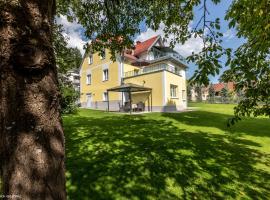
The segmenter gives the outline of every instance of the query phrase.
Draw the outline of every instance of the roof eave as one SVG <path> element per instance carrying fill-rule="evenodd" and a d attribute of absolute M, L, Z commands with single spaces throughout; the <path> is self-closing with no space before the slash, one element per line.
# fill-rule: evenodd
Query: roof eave
<path fill-rule="evenodd" d="M 165 60 L 172 60 L 178 63 L 179 64 L 180 63 L 183 67 L 188 68 L 187 64 L 183 62 L 182 62 L 179 60 L 171 56 L 167 55 L 168 56 L 164 56 L 157 59 L 151 61 L 151 65 L 153 63 L 159 62 Z"/>

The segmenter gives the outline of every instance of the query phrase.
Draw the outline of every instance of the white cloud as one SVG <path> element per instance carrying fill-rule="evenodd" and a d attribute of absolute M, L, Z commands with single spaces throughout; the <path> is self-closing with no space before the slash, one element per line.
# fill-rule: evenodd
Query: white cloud
<path fill-rule="evenodd" d="M 58 24 L 62 24 L 63 26 L 64 31 L 63 35 L 68 37 L 70 39 L 67 41 L 69 47 L 77 47 L 83 55 L 85 51 L 83 48 L 83 47 L 86 43 L 87 42 L 82 39 L 82 34 L 83 28 L 81 25 L 76 22 L 70 22 L 68 21 L 66 16 L 61 15 L 61 16 L 56 19 L 57 23 Z"/>
<path fill-rule="evenodd" d="M 176 44 L 174 48 L 175 50 L 185 57 L 190 55 L 193 53 L 191 52 L 197 53 L 201 51 L 203 47 L 203 42 L 201 38 L 197 37 L 198 38 L 192 37 L 190 39 L 186 41 L 183 45 L 181 44 Z M 149 28 L 144 32 L 141 33 L 136 39 L 136 40 L 143 41 L 148 39 L 152 37 L 157 35 L 161 35 L 161 37 L 164 37 L 164 24 L 161 24 L 158 30 L 156 31 L 153 30 Z M 172 35 L 168 38 L 167 42 L 168 41 L 166 45 L 168 45 L 169 41 L 173 38 L 173 35 Z"/>
<path fill-rule="evenodd" d="M 233 32 L 231 29 L 229 29 L 224 33 L 223 34 L 223 38 L 227 39 L 225 40 L 227 41 L 234 38 L 235 36 L 234 30 Z"/>

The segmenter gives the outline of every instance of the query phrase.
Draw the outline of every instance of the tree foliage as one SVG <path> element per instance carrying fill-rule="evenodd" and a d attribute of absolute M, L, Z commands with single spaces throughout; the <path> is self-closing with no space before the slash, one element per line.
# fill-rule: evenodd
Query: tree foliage
<path fill-rule="evenodd" d="M 74 48 L 68 47 L 68 42 L 69 38 L 63 34 L 63 30 L 62 25 L 56 24 L 54 24 L 53 35 L 53 45 L 55 53 L 56 60 L 56 64 L 58 68 L 58 73 L 62 73 L 63 74 L 67 73 L 67 71 L 72 70 L 74 70 L 78 69 L 81 63 L 82 56 L 78 48 Z"/>
<path fill-rule="evenodd" d="M 171 36 L 170 45 L 173 46 L 177 43 L 185 43 L 190 37 L 198 37 L 202 38 L 204 45 L 200 53 L 192 53 L 187 60 L 196 64 L 198 68 L 191 79 L 191 82 L 205 85 L 209 84 L 209 75 L 216 76 L 222 67 L 220 59 L 226 57 L 228 69 L 225 73 L 223 77 L 224 82 L 233 81 L 236 83 L 236 91 L 245 90 L 244 97 L 235 109 L 235 116 L 239 117 L 252 115 L 266 115 L 270 116 L 270 85 L 269 76 L 270 72 L 269 65 L 270 33 L 269 12 L 270 4 L 269 0 L 256 0 L 252 1 L 242 0 L 234 0 L 226 14 L 226 18 L 229 22 L 229 28 L 236 28 L 238 37 L 246 38 L 246 42 L 234 52 L 229 48 L 225 49 L 223 46 L 220 19 L 211 20 L 207 5 L 210 1 L 202 0 L 157 0 L 153 1 L 135 0 L 106 0 L 100 1 L 90 0 L 86 1 L 80 0 L 58 0 L 57 13 L 65 14 L 71 19 L 75 18 L 83 25 L 86 30 L 86 36 L 94 41 L 92 43 L 93 50 L 98 51 L 104 48 L 109 48 L 112 53 L 112 58 L 115 59 L 116 54 L 126 48 L 131 48 L 133 45 L 133 39 L 136 34 L 140 33 L 140 24 L 143 22 L 153 30 L 157 30 L 161 24 L 164 24 L 165 39 Z M 202 15 L 198 16 L 199 20 L 195 26 L 190 27 L 190 23 L 195 19 L 194 12 L 194 8 L 200 6 L 203 11 Z M 211 0 L 212 3 L 217 4 L 222 0 Z"/>
<path fill-rule="evenodd" d="M 227 85 L 224 85 L 226 86 L 222 88 L 220 92 L 220 93 L 222 100 L 223 103 L 227 103 L 228 102 L 229 92 Z"/>
<path fill-rule="evenodd" d="M 214 103 L 215 94 L 215 90 L 213 84 L 211 83 L 208 89 L 209 97 L 210 102 L 213 103 Z"/>
<path fill-rule="evenodd" d="M 226 64 L 229 68 L 223 75 L 222 77 L 224 81 L 236 81 L 236 90 L 239 94 L 243 92 L 243 96 L 235 110 L 236 119 L 244 116 L 248 116 L 252 115 L 256 116 L 261 115 L 265 115 L 270 116 L 270 62 L 269 58 L 270 48 L 270 0 L 255 0 L 253 1 L 239 0 L 233 2 L 230 9 L 226 15 L 226 19 L 229 20 L 229 25 L 236 28 L 238 37 L 242 37 L 246 38 L 246 42 L 242 45 L 234 52 L 233 56 L 229 58 Z"/>
<path fill-rule="evenodd" d="M 53 38 L 53 42 L 56 59 L 56 63 L 58 70 L 58 79 L 60 88 L 61 98 L 60 100 L 61 110 L 62 113 L 75 113 L 77 109 L 77 101 L 79 97 L 79 92 L 75 90 L 74 86 L 71 83 L 67 76 L 68 76 L 68 71 L 73 70 L 78 71 L 79 68 L 81 63 L 82 57 L 82 56 L 78 48 L 74 48 L 68 47 L 68 43 L 69 38 L 64 36 L 63 33 L 63 29 L 61 25 L 56 24 L 54 25 Z"/>
<path fill-rule="evenodd" d="M 196 97 L 196 101 L 201 102 L 202 100 L 202 86 L 200 85 L 196 85 L 194 91 L 195 89 Z"/>
<path fill-rule="evenodd" d="M 77 111 L 78 105 L 77 107 L 76 103 L 79 97 L 79 92 L 75 90 L 75 88 L 70 84 L 64 83 L 60 83 L 60 87 L 61 97 L 60 102 L 61 108 L 61 112 L 67 114 L 76 113 Z"/>

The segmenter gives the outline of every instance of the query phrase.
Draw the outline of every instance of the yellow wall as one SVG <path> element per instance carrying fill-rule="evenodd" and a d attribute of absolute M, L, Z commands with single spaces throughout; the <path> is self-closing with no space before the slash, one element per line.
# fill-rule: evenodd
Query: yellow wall
<path fill-rule="evenodd" d="M 124 79 L 124 82 L 127 83 L 131 83 L 139 85 L 143 85 L 146 87 L 152 88 L 153 98 L 152 96 L 153 102 L 153 106 L 162 106 L 163 101 L 162 86 L 162 72 L 153 72 L 155 73 L 144 74 L 146 75 L 141 75 L 134 77 Z M 149 95 L 149 93 L 141 93 L 135 94 L 135 92 L 132 96 L 132 98 L 134 103 L 137 103 L 137 101 L 141 101 L 141 99 L 145 100 L 146 105 L 148 105 L 147 102 L 147 98 Z"/>
<path fill-rule="evenodd" d="M 182 90 L 186 90 L 186 79 L 185 81 L 182 77 L 172 73 L 166 71 L 165 73 L 166 87 L 166 98 L 165 96 L 166 101 L 165 105 L 171 105 L 182 106 L 184 100 L 186 100 L 186 96 L 183 100 L 182 96 Z M 176 85 L 178 86 L 177 93 L 177 98 L 172 98 L 170 94 L 170 87 L 171 83 L 172 85 Z M 185 93 L 186 95 L 186 92 Z"/>
<path fill-rule="evenodd" d="M 87 100 L 86 95 L 91 92 L 92 96 L 92 102 L 103 102 L 103 93 L 108 89 L 120 85 L 120 62 L 112 62 L 110 59 L 110 52 L 106 49 L 106 57 L 103 61 L 97 53 L 93 54 L 93 63 L 88 65 L 88 56 L 85 57 L 80 71 L 81 93 L 80 97 L 81 103 L 86 103 Z M 182 95 L 182 90 L 185 90 L 185 94 L 187 93 L 186 88 L 186 80 L 182 77 L 167 71 L 159 71 L 140 75 L 133 77 L 125 78 L 124 81 L 126 83 L 131 83 L 139 85 L 143 85 L 146 87 L 152 88 L 152 105 L 154 106 L 161 107 L 166 105 L 171 106 L 169 105 L 183 106 L 186 102 L 187 97 L 183 102 Z M 145 103 L 147 111 L 148 102 L 148 98 L 150 101 L 150 93 L 144 92 L 139 93 L 133 93 L 132 96 L 133 103 L 137 103 L 141 101 Z M 178 98 L 171 98 L 170 93 L 170 85 L 172 84 L 178 86 Z M 117 100 L 121 100 L 121 93 L 115 92 L 110 92 L 109 100 L 112 101 Z M 108 66 L 109 72 L 109 81 L 103 81 L 103 69 L 107 67 L 104 66 Z M 139 68 L 126 63 L 124 65 L 124 72 L 131 71 Z M 89 73 L 92 75 L 91 85 L 87 85 L 86 78 Z"/>
<path fill-rule="evenodd" d="M 88 56 L 84 58 L 83 64 L 82 65 L 80 78 L 81 86 L 81 96 L 80 98 L 81 102 L 86 102 L 86 94 L 88 93 L 92 93 L 92 102 L 97 101 L 103 101 L 103 93 L 109 88 L 117 86 L 120 84 L 120 79 L 118 74 L 120 69 L 119 68 L 120 64 L 117 63 L 119 62 L 112 62 L 110 59 L 110 53 L 107 49 L 106 52 L 106 57 L 103 61 L 97 53 L 93 54 L 93 62 L 92 64 L 88 64 Z M 103 66 L 105 66 L 108 65 L 109 73 L 109 80 L 107 81 L 103 81 Z M 110 93 L 110 100 L 119 100 L 120 95 L 117 93 Z M 91 72 L 92 79 L 91 84 L 92 85 L 87 85 L 86 82 L 86 77 L 89 72 Z"/>
<path fill-rule="evenodd" d="M 132 71 L 134 70 L 138 70 L 141 68 L 134 66 L 133 66 L 129 64 L 125 63 L 124 66 L 124 72 Z"/>

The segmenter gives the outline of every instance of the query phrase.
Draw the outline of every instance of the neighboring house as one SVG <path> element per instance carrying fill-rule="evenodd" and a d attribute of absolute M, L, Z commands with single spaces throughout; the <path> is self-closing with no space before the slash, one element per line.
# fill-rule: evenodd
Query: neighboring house
<path fill-rule="evenodd" d="M 80 76 L 78 71 L 76 70 L 71 70 L 73 71 L 68 71 L 66 75 L 66 77 L 68 80 L 73 86 L 76 91 L 79 91 L 80 89 Z"/>
<path fill-rule="evenodd" d="M 215 93 L 215 96 L 221 96 L 221 90 L 226 87 L 230 93 L 231 92 L 234 91 L 235 87 L 235 84 L 233 82 L 229 82 L 227 83 L 221 83 L 213 84 L 214 89 Z"/>
<path fill-rule="evenodd" d="M 201 91 L 201 93 L 198 93 L 198 91 L 196 91 L 195 87 L 192 87 L 190 90 L 190 96 L 191 94 L 190 99 L 192 101 L 196 101 L 200 99 L 203 101 L 206 101 L 209 96 L 209 92 L 208 87 L 199 87 L 199 88 Z M 201 98 L 199 97 L 201 94 Z"/>
<path fill-rule="evenodd" d="M 187 108 L 186 85 L 186 71 L 187 65 L 184 58 L 171 48 L 165 46 L 160 36 L 155 36 L 145 41 L 136 43 L 134 50 L 127 50 L 120 56 L 118 55 L 115 62 L 110 60 L 110 52 L 106 49 L 104 52 L 85 55 L 80 71 L 80 99 L 82 107 L 97 109 L 106 110 L 108 105 L 108 99 L 110 103 L 110 110 L 118 111 L 132 100 L 131 105 L 143 104 L 145 108 L 151 106 L 153 111 L 169 111 L 182 110 Z M 135 87 L 147 88 L 151 90 L 131 93 L 131 99 L 129 92 L 109 92 L 109 100 L 107 89 L 125 87 L 131 85 Z"/>
<path fill-rule="evenodd" d="M 190 91 L 191 95 L 191 101 L 197 101 L 199 99 L 199 95 L 201 95 L 201 99 L 204 101 L 208 100 L 209 96 L 209 90 L 210 84 L 208 87 L 202 86 L 200 88 L 201 90 L 201 94 L 200 94 L 196 91 L 195 87 L 192 87 Z M 235 87 L 235 84 L 233 82 L 230 82 L 226 83 L 222 83 L 212 84 L 213 87 L 215 92 L 215 97 L 220 97 L 221 95 L 221 90 L 226 87 L 227 88 L 229 92 L 233 92 Z"/>

